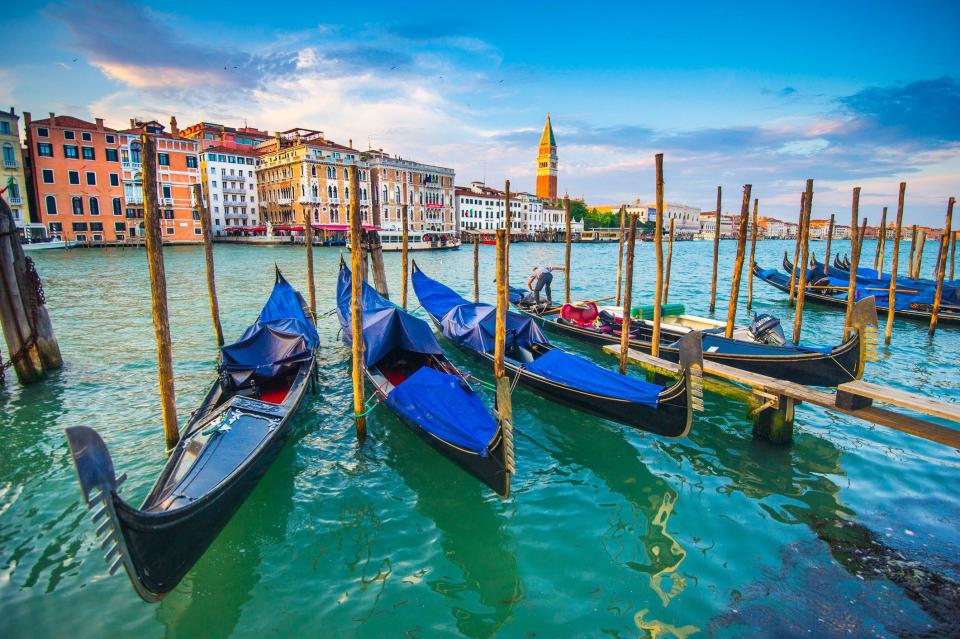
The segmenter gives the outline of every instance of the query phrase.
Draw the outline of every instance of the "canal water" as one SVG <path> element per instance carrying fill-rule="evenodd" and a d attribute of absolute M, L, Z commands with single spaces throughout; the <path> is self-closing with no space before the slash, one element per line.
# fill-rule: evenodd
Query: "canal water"
<path fill-rule="evenodd" d="M 358 447 L 353 428 L 348 350 L 340 343 L 335 315 L 321 319 L 320 393 L 307 399 L 295 421 L 296 434 L 242 508 L 175 592 L 155 606 L 140 602 L 122 573 L 109 578 L 79 491 L 61 429 L 77 425 L 94 426 L 106 440 L 118 469 L 130 475 L 120 494 L 138 505 L 164 463 L 145 254 L 136 248 L 37 253 L 36 257 L 66 365 L 46 382 L 25 389 L 9 381 L 0 396 L 0 637 L 145 637 L 538 637 L 943 636 L 957 634 L 960 568 L 960 455 L 954 450 L 808 406 L 798 407 L 794 445 L 782 448 L 753 439 L 744 404 L 708 392 L 688 439 L 664 440 L 549 403 L 521 389 L 515 393 L 517 471 L 510 500 L 503 501 L 426 446 L 381 406 L 370 415 L 367 443 Z M 165 250 L 180 423 L 199 401 L 215 373 L 216 351 L 207 303 L 202 249 L 180 246 Z M 943 326 L 931 341 L 922 325 L 898 319 L 891 348 L 880 348 L 880 362 L 868 364 L 866 379 L 958 402 L 960 329 Z M 301 291 L 305 285 L 303 248 L 215 246 L 224 333 L 232 340 L 252 321 L 271 287 L 275 262 Z M 704 315 L 708 309 L 712 244 L 708 242 L 676 243 L 669 300 Z M 617 246 L 574 245 L 573 296 L 590 299 L 613 294 Z M 471 291 L 472 250 L 415 255 L 426 272 L 465 293 Z M 835 310 L 807 303 L 803 339 L 818 346 L 839 342 L 843 316 Z M 514 244 L 510 261 L 515 285 L 538 263 L 563 264 L 562 244 Z M 316 252 L 318 310 L 333 309 L 338 249 Z M 753 309 L 779 315 L 790 334 L 792 313 L 783 294 L 756 280 Z M 652 244 L 637 247 L 637 296 L 649 304 L 655 270 Z M 718 316 L 725 315 L 735 244 L 722 242 Z M 774 268 L 792 242 L 766 241 L 757 245 L 758 263 Z M 493 247 L 482 246 L 482 297 L 493 300 Z M 386 259 L 391 294 L 399 300 L 399 255 Z M 612 366 L 614 361 L 599 351 L 557 338 L 557 342 Z M 453 360 L 478 375 L 490 374 L 445 344 Z M 554 297 L 562 297 L 564 275 L 554 279 Z M 746 278 L 738 318 L 745 320 Z M 873 244 L 863 248 L 872 265 Z"/>

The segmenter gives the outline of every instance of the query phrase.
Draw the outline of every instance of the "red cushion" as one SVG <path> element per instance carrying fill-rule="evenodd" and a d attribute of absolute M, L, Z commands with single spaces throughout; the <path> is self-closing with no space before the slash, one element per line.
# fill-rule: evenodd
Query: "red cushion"
<path fill-rule="evenodd" d="M 573 323 L 584 326 L 592 325 L 599 315 L 598 307 L 595 303 L 591 302 L 583 306 L 579 306 L 565 303 L 561 309 L 561 317 L 566 320 Z"/>

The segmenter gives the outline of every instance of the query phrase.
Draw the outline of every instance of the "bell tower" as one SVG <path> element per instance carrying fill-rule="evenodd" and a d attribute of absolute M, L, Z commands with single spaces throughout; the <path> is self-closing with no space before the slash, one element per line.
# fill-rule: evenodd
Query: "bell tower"
<path fill-rule="evenodd" d="M 557 200 L 557 168 L 558 164 L 557 147 L 552 127 L 549 113 L 547 113 L 546 121 L 540 141 L 538 153 L 537 166 L 536 196 L 542 199 Z"/>

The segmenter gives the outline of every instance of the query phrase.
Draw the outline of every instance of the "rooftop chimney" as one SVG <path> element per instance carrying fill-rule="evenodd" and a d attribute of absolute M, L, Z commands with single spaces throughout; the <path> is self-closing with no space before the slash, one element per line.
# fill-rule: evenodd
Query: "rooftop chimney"
<path fill-rule="evenodd" d="M 54 112 L 49 112 L 49 117 L 51 126 L 56 126 L 56 117 Z"/>
<path fill-rule="evenodd" d="M 102 118 L 96 118 L 95 121 L 97 130 L 102 130 L 104 127 L 104 119 Z"/>
<path fill-rule="evenodd" d="M 137 126 L 136 122 L 134 118 L 130 118 L 130 128 L 137 128 Z"/>
<path fill-rule="evenodd" d="M 11 115 L 15 115 L 15 109 L 12 105 L 10 108 L 10 113 Z"/>
<path fill-rule="evenodd" d="M 176 117 L 171 115 L 170 122 L 170 126 L 171 134 L 175 136 L 179 135 L 179 129 L 177 123 Z"/>

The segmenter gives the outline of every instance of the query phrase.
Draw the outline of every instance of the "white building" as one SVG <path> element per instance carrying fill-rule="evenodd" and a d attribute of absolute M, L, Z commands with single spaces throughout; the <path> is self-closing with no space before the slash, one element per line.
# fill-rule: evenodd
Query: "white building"
<path fill-rule="evenodd" d="M 454 198 L 455 169 L 425 164 L 388 155 L 380 151 L 369 151 L 361 154 L 369 163 L 371 171 L 371 185 L 373 196 L 374 220 L 384 231 L 402 231 L 402 205 L 407 204 L 408 228 L 410 232 L 434 231 L 454 235 L 459 229 Z"/>
<path fill-rule="evenodd" d="M 214 236 L 224 236 L 226 228 L 258 227 L 260 223 L 257 208 L 256 152 L 249 150 L 218 146 L 203 150 L 201 158 L 201 170 L 205 203 L 210 213 L 211 221 L 211 231 Z"/>
<path fill-rule="evenodd" d="M 545 221 L 544 210 L 544 204 L 542 200 L 531 194 L 527 193 L 520 193 L 518 196 L 520 204 L 521 228 L 525 235 L 535 234 L 544 230 Z"/>
<path fill-rule="evenodd" d="M 505 220 L 505 192 L 485 186 L 483 182 L 473 181 L 470 187 L 456 187 L 455 194 L 460 231 L 487 231 L 491 233 L 500 228 L 504 228 Z M 511 193 L 510 203 L 511 217 L 511 236 L 523 234 L 522 203 L 520 199 L 520 194 Z"/>
<path fill-rule="evenodd" d="M 665 232 L 669 227 L 670 219 L 675 220 L 675 235 L 691 237 L 698 233 L 702 232 L 701 215 L 701 209 L 683 204 L 669 203 L 664 203 L 664 213 L 663 220 Z M 656 222 L 656 204 L 643 203 L 638 197 L 634 202 L 624 205 L 628 214 L 637 215 L 639 223 Z"/>

